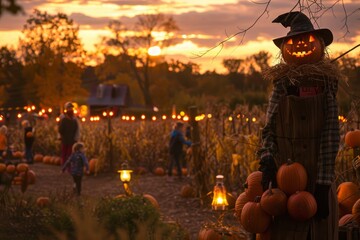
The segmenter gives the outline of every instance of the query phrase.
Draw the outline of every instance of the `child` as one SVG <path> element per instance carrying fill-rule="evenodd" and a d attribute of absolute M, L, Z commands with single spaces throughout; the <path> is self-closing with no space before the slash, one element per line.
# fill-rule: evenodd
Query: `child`
<path fill-rule="evenodd" d="M 21 124 L 24 129 L 24 134 L 25 152 L 25 157 L 27 161 L 27 163 L 32 164 L 33 162 L 33 154 L 32 149 L 34 141 L 34 128 L 30 126 L 30 122 L 28 120 L 24 120 Z"/>
<path fill-rule="evenodd" d="M 184 124 L 181 122 L 177 122 L 174 127 L 174 129 L 171 133 L 169 146 L 170 160 L 168 171 L 168 175 L 169 181 L 172 174 L 173 165 L 175 164 L 179 178 L 180 179 L 182 178 L 181 163 L 181 159 L 183 152 L 183 144 L 184 144 L 190 147 L 192 143 L 190 142 L 192 141 L 186 141 L 184 137 Z"/>
<path fill-rule="evenodd" d="M 79 197 L 81 193 L 81 186 L 84 167 L 84 165 L 86 169 L 86 173 L 89 174 L 89 166 L 88 161 L 84 154 L 84 144 L 79 142 L 73 145 L 72 149 L 72 153 L 68 159 L 64 164 L 62 168 L 62 172 L 64 172 L 69 166 L 70 170 L 70 174 L 72 175 L 74 182 L 74 191 Z"/>
<path fill-rule="evenodd" d="M 3 124 L 0 128 L 0 157 L 2 157 L 6 155 L 7 147 L 7 127 L 4 125 Z"/>

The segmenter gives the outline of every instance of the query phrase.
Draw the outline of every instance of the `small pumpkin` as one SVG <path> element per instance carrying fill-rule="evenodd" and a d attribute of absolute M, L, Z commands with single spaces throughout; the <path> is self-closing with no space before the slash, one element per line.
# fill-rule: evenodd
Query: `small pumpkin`
<path fill-rule="evenodd" d="M 35 154 L 34 157 L 34 161 L 37 162 L 42 162 L 44 157 L 42 154 Z"/>
<path fill-rule="evenodd" d="M 345 214 L 351 213 L 352 211 L 353 206 L 355 203 L 360 197 L 360 190 L 358 185 L 352 182 L 343 182 L 338 186 L 337 191 L 337 195 L 339 207 L 343 212 Z"/>
<path fill-rule="evenodd" d="M 26 133 L 26 137 L 29 138 L 33 137 L 33 132 L 30 131 Z"/>
<path fill-rule="evenodd" d="M 32 185 L 30 184 L 35 184 L 36 180 L 36 175 L 34 171 L 33 170 L 29 170 L 25 172 L 22 172 L 18 175 L 23 179 L 21 180 L 27 183 L 25 184 Z"/>
<path fill-rule="evenodd" d="M 155 175 L 160 176 L 164 176 L 165 175 L 165 171 L 163 167 L 156 167 L 153 172 L 154 172 Z"/>
<path fill-rule="evenodd" d="M 281 51 L 284 61 L 289 64 L 299 65 L 304 64 L 309 64 L 318 62 L 322 59 L 324 55 L 324 51 L 325 47 L 323 41 L 314 34 L 312 33 L 305 33 L 294 36 L 290 37 L 284 40 L 284 42 L 281 47 Z"/>
<path fill-rule="evenodd" d="M 317 208 L 317 204 L 315 199 L 312 194 L 306 191 L 298 191 L 290 196 L 287 203 L 287 207 L 289 215 L 295 220 L 300 221 L 305 221 L 311 218 L 316 214 Z"/>
<path fill-rule="evenodd" d="M 279 189 L 277 188 L 272 188 L 272 184 L 270 181 L 268 190 L 267 190 L 263 193 L 261 197 L 260 204 L 264 211 L 273 216 L 278 216 L 286 213 L 287 207 L 287 197 L 285 193 Z"/>
<path fill-rule="evenodd" d="M 345 136 L 345 144 L 350 147 L 354 148 L 355 147 L 360 147 L 360 130 L 356 129 L 357 130 L 352 130 L 347 132 Z"/>
<path fill-rule="evenodd" d="M 7 168 L 6 164 L 2 163 L 0 163 L 0 173 L 1 173 L 5 172 Z"/>
<path fill-rule="evenodd" d="M 38 197 L 36 200 L 36 204 L 37 206 L 42 208 L 45 207 L 49 206 L 51 202 L 49 197 Z"/>
<path fill-rule="evenodd" d="M 249 199 L 246 192 L 244 192 L 240 194 L 236 200 L 235 205 L 235 215 L 240 222 L 241 220 L 241 213 L 245 204 L 250 201 L 249 200 Z"/>
<path fill-rule="evenodd" d="M 48 164 L 50 164 L 52 157 L 52 156 L 47 155 L 43 157 L 43 163 Z"/>
<path fill-rule="evenodd" d="M 18 173 L 27 171 L 29 168 L 28 164 L 24 163 L 21 163 L 16 166 L 16 170 Z"/>
<path fill-rule="evenodd" d="M 353 221 L 354 219 L 354 218 L 353 214 L 347 214 L 343 216 L 342 216 L 339 221 L 338 226 L 340 226 L 338 227 L 343 226 Z"/>
<path fill-rule="evenodd" d="M 96 172 L 96 166 L 98 162 L 98 159 L 94 158 L 92 158 L 91 160 L 90 158 L 89 165 L 89 171 L 92 175 L 93 174 Z"/>
<path fill-rule="evenodd" d="M 19 151 L 14 151 L 16 152 L 12 152 L 14 153 L 12 154 L 14 158 L 19 159 L 23 158 L 24 154 L 23 152 Z"/>
<path fill-rule="evenodd" d="M 152 195 L 148 194 L 143 194 L 143 197 L 149 201 L 155 208 L 159 209 L 160 207 L 158 202 Z"/>
<path fill-rule="evenodd" d="M 352 212 L 353 218 L 357 223 L 358 224 L 360 224 L 360 199 L 358 199 L 355 203 L 352 208 Z"/>
<path fill-rule="evenodd" d="M 182 196 L 180 197 L 187 198 L 191 198 L 195 196 L 195 189 L 189 184 L 185 184 L 187 185 L 182 186 L 180 195 Z"/>
<path fill-rule="evenodd" d="M 304 167 L 300 163 L 296 162 L 294 162 L 289 159 L 285 164 L 281 165 L 277 172 L 276 179 L 278 184 L 278 188 L 282 190 L 284 192 L 289 196 L 294 193 L 298 191 L 304 191 L 306 187 L 307 183 L 307 173 Z"/>
<path fill-rule="evenodd" d="M 6 172 L 11 174 L 14 173 L 15 173 L 16 169 L 15 165 L 11 164 L 9 164 L 8 166 L 7 164 L 6 171 Z"/>
<path fill-rule="evenodd" d="M 246 178 L 246 183 L 244 184 L 245 190 L 250 201 L 254 201 L 254 200 L 257 196 L 261 196 L 263 193 L 263 188 L 261 183 L 262 177 L 262 172 L 260 171 L 255 171 L 248 175 L 247 180 Z"/>
<path fill-rule="evenodd" d="M 255 201 L 256 202 L 247 202 L 244 206 L 241 213 L 241 224 L 244 228 L 247 231 L 251 233 L 261 233 L 265 232 L 268 228 L 270 224 L 272 219 L 270 215 L 265 212 L 261 207 L 260 202 L 260 197 L 257 197 Z"/>

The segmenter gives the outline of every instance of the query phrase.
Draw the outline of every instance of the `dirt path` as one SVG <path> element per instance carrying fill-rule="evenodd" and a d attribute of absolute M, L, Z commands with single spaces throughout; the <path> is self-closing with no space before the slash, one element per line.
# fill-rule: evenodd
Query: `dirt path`
<path fill-rule="evenodd" d="M 185 178 L 182 180 L 174 179 L 174 181 L 168 182 L 166 176 L 156 176 L 150 173 L 144 175 L 133 176 L 130 186 L 134 193 L 139 194 L 145 193 L 150 194 L 156 198 L 159 203 L 162 214 L 165 220 L 175 221 L 189 231 L 191 240 L 196 240 L 197 236 L 202 224 L 210 220 L 215 221 L 215 213 L 211 211 L 211 206 L 202 207 L 198 198 L 184 198 L 180 196 L 181 187 L 186 184 L 191 182 L 190 178 Z M 30 186 L 26 193 L 35 197 L 40 196 L 47 196 L 52 193 L 63 191 L 69 191 L 72 187 L 72 179 L 70 175 L 66 173 L 61 173 L 60 166 L 48 165 L 41 163 L 35 163 L 29 167 L 36 172 L 36 184 Z M 93 197 L 114 196 L 125 193 L 119 179 L 119 175 L 115 173 L 102 173 L 96 176 L 84 176 L 83 183 L 83 188 L 82 195 L 85 197 Z"/>

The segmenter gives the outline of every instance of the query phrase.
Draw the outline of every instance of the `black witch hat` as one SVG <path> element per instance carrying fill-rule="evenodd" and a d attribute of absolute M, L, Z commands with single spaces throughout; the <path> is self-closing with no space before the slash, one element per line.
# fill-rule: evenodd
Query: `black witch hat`
<path fill-rule="evenodd" d="M 276 23 L 281 23 L 285 28 L 290 26 L 290 30 L 286 36 L 274 39 L 273 41 L 276 46 L 280 48 L 282 43 L 283 43 L 284 39 L 305 33 L 315 33 L 323 39 L 326 46 L 330 45 L 333 41 L 333 37 L 332 32 L 328 29 L 314 29 L 313 25 L 308 17 L 304 14 L 300 12 L 296 11 L 295 12 L 291 12 L 280 15 L 271 22 Z"/>

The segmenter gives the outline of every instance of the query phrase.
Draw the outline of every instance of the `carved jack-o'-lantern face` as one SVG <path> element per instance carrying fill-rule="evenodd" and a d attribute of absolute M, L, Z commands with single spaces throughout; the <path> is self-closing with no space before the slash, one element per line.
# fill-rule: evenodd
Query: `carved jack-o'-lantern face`
<path fill-rule="evenodd" d="M 324 54 L 324 45 L 322 41 L 316 35 L 310 34 L 303 34 L 295 36 L 285 39 L 281 49 L 282 55 L 286 63 L 291 64 L 299 65 L 309 63 L 315 63 L 319 61 L 323 58 Z"/>

